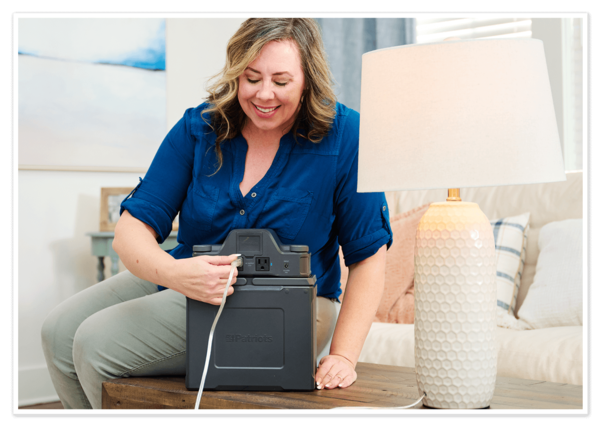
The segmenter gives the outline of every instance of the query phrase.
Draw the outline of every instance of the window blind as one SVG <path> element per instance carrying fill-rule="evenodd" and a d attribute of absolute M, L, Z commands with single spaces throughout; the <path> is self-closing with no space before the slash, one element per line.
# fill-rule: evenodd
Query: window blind
<path fill-rule="evenodd" d="M 510 37 L 531 37 L 531 19 L 526 17 L 518 18 L 498 18 L 494 17 L 472 18 L 431 18 L 416 18 L 416 25 L 417 43 L 429 43 L 442 41 L 446 38 L 451 37 L 458 37 L 462 39 Z"/>

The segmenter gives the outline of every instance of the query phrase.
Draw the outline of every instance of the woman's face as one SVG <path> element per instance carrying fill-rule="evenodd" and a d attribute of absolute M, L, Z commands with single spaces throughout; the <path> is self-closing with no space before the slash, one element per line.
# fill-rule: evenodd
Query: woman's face
<path fill-rule="evenodd" d="M 250 120 L 247 124 L 263 131 L 275 131 L 281 134 L 287 132 L 292 125 L 304 90 L 304 75 L 302 69 L 300 55 L 296 43 L 290 40 L 285 40 L 279 42 L 271 41 L 264 46 L 258 58 L 249 65 L 239 79 L 238 99 L 243 110 Z"/>

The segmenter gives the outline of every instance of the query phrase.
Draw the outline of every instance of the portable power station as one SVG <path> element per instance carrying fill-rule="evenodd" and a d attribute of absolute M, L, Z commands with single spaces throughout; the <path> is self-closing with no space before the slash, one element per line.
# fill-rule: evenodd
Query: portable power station
<path fill-rule="evenodd" d="M 230 232 L 222 245 L 194 245 L 193 256 L 208 255 L 224 256 L 237 253 L 242 255 L 243 265 L 239 268 L 233 294 L 228 297 L 214 332 L 210 358 L 204 389 L 217 390 L 315 390 L 316 355 L 316 275 L 311 275 L 309 246 L 303 245 L 283 245 L 272 229 L 237 229 Z M 205 363 L 210 329 L 218 311 L 218 306 L 187 298 L 186 325 L 186 389 L 199 390 Z"/>

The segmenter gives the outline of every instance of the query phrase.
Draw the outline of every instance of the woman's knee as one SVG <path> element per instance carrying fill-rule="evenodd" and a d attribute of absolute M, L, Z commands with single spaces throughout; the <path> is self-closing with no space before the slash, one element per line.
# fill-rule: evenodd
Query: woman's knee
<path fill-rule="evenodd" d="M 158 294 L 126 302 L 107 308 L 92 315 L 82 322 L 74 336 L 73 351 L 73 359 L 78 374 L 84 374 L 91 378 L 107 380 L 118 377 L 126 377 L 134 371 L 149 371 L 146 367 L 152 365 L 152 371 L 171 371 L 171 367 L 179 369 L 180 361 L 178 355 L 185 350 L 185 296 L 167 290 Z"/>
<path fill-rule="evenodd" d="M 119 315 L 115 315 L 114 306 L 98 312 L 90 316 L 81 323 L 74 336 L 72 353 L 75 368 L 81 381 L 101 379 L 105 380 L 118 377 L 126 371 L 129 359 L 134 355 L 127 349 L 132 336 Z"/>
<path fill-rule="evenodd" d="M 125 271 L 72 296 L 53 309 L 44 322 L 41 331 L 42 344 L 44 349 L 44 353 L 53 358 L 53 354 L 59 354 L 60 358 L 68 358 L 72 368 L 72 356 L 74 336 L 82 324 L 99 312 L 107 308 L 125 301 L 142 297 L 156 292 L 156 285 L 140 279 Z M 80 332 L 80 339 L 84 338 Z"/>
<path fill-rule="evenodd" d="M 102 316 L 100 312 L 92 315 L 82 322 L 77 329 L 73 339 L 72 353 L 74 365 L 77 372 L 80 377 L 86 373 L 91 373 L 90 368 L 95 371 L 99 371 L 99 358 L 103 356 L 101 352 L 111 345 L 106 338 L 107 330 L 102 328 L 102 322 L 97 318 Z"/>
<path fill-rule="evenodd" d="M 67 309 L 66 311 L 59 305 L 50 312 L 42 324 L 41 333 L 42 348 L 48 364 L 52 363 L 66 374 L 73 373 L 72 354 L 72 349 L 73 337 L 77 328 L 78 324 L 74 324 Z"/>
<path fill-rule="evenodd" d="M 57 328 L 58 319 L 53 309 L 43 322 L 41 330 L 41 335 L 42 345 L 44 352 L 53 353 L 56 346 L 55 343 L 58 336 L 56 332 Z"/>

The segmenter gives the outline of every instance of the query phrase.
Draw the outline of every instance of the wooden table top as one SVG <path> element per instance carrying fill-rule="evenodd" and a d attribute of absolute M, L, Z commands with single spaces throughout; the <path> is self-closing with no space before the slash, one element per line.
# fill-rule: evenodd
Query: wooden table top
<path fill-rule="evenodd" d="M 418 392 L 414 368 L 362 363 L 358 363 L 357 368 L 358 379 L 353 385 L 345 389 L 315 390 L 311 392 L 204 391 L 201 402 L 200 409 L 326 409 L 345 406 L 376 407 L 392 407 L 410 405 L 421 397 Z M 103 383 L 103 408 L 114 409 L 194 409 L 197 391 L 188 391 L 185 387 L 185 378 L 181 376 L 165 376 L 163 377 L 136 377 L 111 380 Z M 491 404 L 491 409 L 582 409 L 582 386 L 504 377 L 497 377 L 496 388 Z M 426 408 L 420 404 L 412 408 Z"/>

